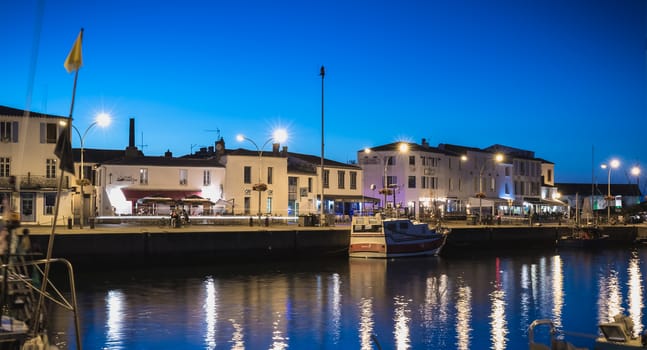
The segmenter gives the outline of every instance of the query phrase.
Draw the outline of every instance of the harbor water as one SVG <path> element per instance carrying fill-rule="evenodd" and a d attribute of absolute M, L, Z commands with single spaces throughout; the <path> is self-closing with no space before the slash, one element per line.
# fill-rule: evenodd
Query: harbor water
<path fill-rule="evenodd" d="M 577 345 L 592 348 L 598 325 L 620 312 L 631 316 L 636 326 L 635 333 L 642 333 L 647 324 L 644 302 L 647 271 L 647 248 L 628 247 L 596 251 L 557 251 L 553 250 L 468 254 L 458 257 L 436 257 L 390 260 L 376 260 L 337 258 L 327 260 L 235 263 L 220 263 L 210 266 L 155 267 L 109 271 L 80 267 L 76 272 L 78 303 L 82 328 L 82 349 L 527 349 L 529 324 L 535 319 L 552 318 L 558 330 L 566 332 L 566 338 Z M 62 348 L 75 349 L 73 316 L 67 311 L 55 309 L 50 322 L 54 342 Z"/>

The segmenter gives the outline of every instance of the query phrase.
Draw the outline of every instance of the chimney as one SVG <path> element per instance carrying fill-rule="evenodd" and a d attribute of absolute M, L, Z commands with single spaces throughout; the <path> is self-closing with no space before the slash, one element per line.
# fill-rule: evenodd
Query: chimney
<path fill-rule="evenodd" d="M 422 147 L 429 147 L 429 145 L 426 139 L 427 138 L 423 138 L 421 144 L 422 142 Z"/>
<path fill-rule="evenodd" d="M 129 146 L 127 146 L 131 148 L 135 147 L 135 122 L 134 118 L 130 118 L 129 133 Z"/>
<path fill-rule="evenodd" d="M 288 152 L 288 148 L 287 146 L 283 146 L 281 153 L 281 156 L 286 157 Z"/>
<path fill-rule="evenodd" d="M 134 118 L 130 118 L 129 135 L 129 144 L 125 151 L 125 157 L 130 158 L 137 157 L 140 155 L 138 150 L 135 145 L 135 122 Z"/>
<path fill-rule="evenodd" d="M 172 153 L 168 148 L 166 152 L 165 151 L 164 157 L 168 158 L 172 158 Z"/>
<path fill-rule="evenodd" d="M 280 145 L 279 143 L 273 143 L 272 146 L 272 152 L 274 155 L 278 155 L 279 151 Z"/>

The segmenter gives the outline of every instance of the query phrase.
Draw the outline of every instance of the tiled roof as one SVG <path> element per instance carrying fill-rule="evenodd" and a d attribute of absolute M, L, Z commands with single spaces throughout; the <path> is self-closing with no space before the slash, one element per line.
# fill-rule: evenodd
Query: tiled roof
<path fill-rule="evenodd" d="M 584 197 L 591 195 L 592 187 L 590 183 L 555 183 L 555 186 L 562 195 L 573 195 L 578 194 Z M 611 195 L 636 196 L 641 196 L 639 188 L 636 184 L 615 184 L 611 183 Z M 597 184 L 593 186 L 594 194 L 597 195 L 607 195 L 608 191 L 608 184 Z"/>
<path fill-rule="evenodd" d="M 194 167 L 225 167 L 214 159 L 203 159 L 181 158 L 158 156 L 143 156 L 141 157 L 123 157 L 105 161 L 101 164 L 112 165 L 119 165 L 164 166 L 168 166 L 175 167 L 179 166 Z"/>
<path fill-rule="evenodd" d="M 0 105 L 0 116 L 6 116 L 23 117 L 25 114 L 25 110 Z M 33 112 L 29 112 L 29 117 L 50 118 L 65 118 L 67 117 L 41 113 Z"/>

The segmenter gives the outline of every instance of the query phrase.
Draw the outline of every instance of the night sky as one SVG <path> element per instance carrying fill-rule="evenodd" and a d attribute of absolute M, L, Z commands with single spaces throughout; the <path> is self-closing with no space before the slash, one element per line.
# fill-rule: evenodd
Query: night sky
<path fill-rule="evenodd" d="M 647 6 L 644 0 L 541 0 L 311 1 L 212 0 L 156 1 L 28 0 L 0 2 L 0 105 L 65 116 L 69 114 L 74 76 L 63 68 L 64 61 L 80 29 L 84 27 L 83 66 L 79 72 L 74 115 L 74 125 L 83 132 L 98 112 L 109 112 L 114 121 L 107 129 L 93 128 L 85 140 L 85 148 L 124 149 L 128 144 L 128 118 L 136 118 L 136 143 L 148 155 L 161 155 L 168 149 L 178 156 L 212 144 L 222 135 L 228 148 L 253 148 L 249 143 L 238 143 L 235 136 L 241 133 L 263 145 L 276 127 L 287 127 L 289 151 L 320 155 L 322 82 L 318 71 L 323 64 L 327 69 L 324 84 L 325 157 L 339 161 L 355 160 L 358 149 L 403 140 L 420 143 L 424 137 L 432 145 L 447 143 L 482 148 L 496 143 L 536 151 L 535 156 L 554 162 L 557 182 L 590 182 L 593 174 L 596 182 L 605 183 L 607 174 L 599 165 L 617 157 L 622 165 L 611 173 L 614 183 L 636 182 L 628 170 L 635 165 L 642 166 L 641 184 L 647 184 L 647 140 L 646 30 Z"/>

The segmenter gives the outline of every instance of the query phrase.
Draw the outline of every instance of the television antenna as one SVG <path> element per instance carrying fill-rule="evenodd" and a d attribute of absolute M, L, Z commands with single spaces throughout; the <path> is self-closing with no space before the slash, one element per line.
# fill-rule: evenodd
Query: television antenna
<path fill-rule="evenodd" d="M 203 131 L 208 132 L 215 132 L 217 136 L 216 137 L 217 140 L 220 140 L 221 138 L 221 136 L 220 129 L 218 128 L 214 129 L 206 129 Z"/>

